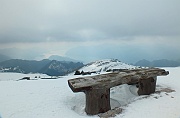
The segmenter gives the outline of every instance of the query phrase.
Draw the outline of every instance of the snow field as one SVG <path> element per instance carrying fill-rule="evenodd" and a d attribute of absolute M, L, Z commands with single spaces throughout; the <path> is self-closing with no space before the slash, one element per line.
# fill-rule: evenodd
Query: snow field
<path fill-rule="evenodd" d="M 68 118 L 94 118 L 98 117 L 97 115 L 93 116 L 87 116 L 84 110 L 85 106 L 85 97 L 84 93 L 78 92 L 80 93 L 73 93 L 68 85 L 67 80 L 77 77 L 73 75 L 71 76 L 67 76 L 54 80 L 40 80 L 7 81 L 0 81 L 0 116 L 3 118 L 59 118 L 63 117 Z M 179 118 L 180 114 L 180 88 L 179 83 L 180 73 L 180 67 L 175 68 L 164 68 L 170 71 L 170 75 L 166 76 L 158 77 L 157 84 L 159 86 L 166 88 L 168 87 L 175 90 L 177 92 L 165 93 L 167 92 L 157 93 L 153 94 L 149 96 L 137 96 L 137 91 L 136 87 L 126 85 L 126 84 L 112 88 L 111 89 L 111 106 L 112 108 L 121 106 L 124 109 L 122 114 L 117 115 L 116 118 L 175 118 Z M 14 78 L 10 80 L 16 80 L 23 75 L 12 75 L 10 74 L 8 75 Z M 7 78 L 4 74 L 0 73 L 0 78 Z M 161 87 L 157 87 L 158 90 Z"/>
<path fill-rule="evenodd" d="M 5 72 L 0 72 L 0 81 L 7 81 L 14 80 L 12 81 L 17 80 L 18 82 L 18 80 L 23 78 L 24 77 L 30 77 L 32 79 L 39 79 L 45 77 L 50 77 L 48 75 L 44 74 L 38 74 L 40 73 L 32 74 L 27 74 L 17 73 L 7 72 L 3 73 Z"/>

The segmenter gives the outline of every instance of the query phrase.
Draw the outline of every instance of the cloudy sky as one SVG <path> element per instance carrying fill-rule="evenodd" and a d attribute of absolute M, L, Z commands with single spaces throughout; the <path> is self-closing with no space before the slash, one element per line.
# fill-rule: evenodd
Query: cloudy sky
<path fill-rule="evenodd" d="M 180 59 L 180 0 L 0 0 L 0 53 L 14 58 L 33 59 L 41 59 L 49 57 L 51 55 L 57 55 L 69 57 L 87 62 L 94 60 L 108 58 L 116 58 L 124 62 L 133 63 L 141 59 L 146 59 L 150 60 L 159 59 Z"/>

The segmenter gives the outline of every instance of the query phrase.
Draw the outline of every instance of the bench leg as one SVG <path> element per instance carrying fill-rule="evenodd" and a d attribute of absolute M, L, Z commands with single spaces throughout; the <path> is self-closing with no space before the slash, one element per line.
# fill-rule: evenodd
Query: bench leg
<path fill-rule="evenodd" d="M 148 95 L 155 92 L 156 86 L 156 78 L 158 77 L 149 77 L 151 78 L 144 79 L 140 79 L 138 85 L 139 83 L 139 87 L 138 94 L 141 95 Z"/>
<path fill-rule="evenodd" d="M 95 115 L 99 113 L 103 113 L 111 109 L 110 104 L 110 89 L 91 89 L 93 90 L 85 91 L 86 97 L 86 106 L 85 110 L 88 115 Z"/>

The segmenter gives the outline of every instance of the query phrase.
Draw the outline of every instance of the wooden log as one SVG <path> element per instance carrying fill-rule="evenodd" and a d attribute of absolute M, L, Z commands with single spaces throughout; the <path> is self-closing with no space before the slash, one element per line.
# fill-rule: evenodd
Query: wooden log
<path fill-rule="evenodd" d="M 109 88 L 123 84 L 134 84 L 138 82 L 140 78 L 144 77 L 143 79 L 149 78 L 152 77 L 160 76 L 164 75 L 168 75 L 169 73 L 170 72 L 163 70 L 165 69 L 150 68 L 152 69 L 142 69 L 126 70 L 122 71 L 124 72 L 114 73 L 110 73 L 99 75 L 86 77 L 82 77 L 68 80 L 68 83 L 73 92 L 83 92 L 92 88 L 98 87 L 105 88 Z"/>
<path fill-rule="evenodd" d="M 156 78 L 158 77 L 152 77 L 145 79 L 143 78 L 139 79 L 139 83 L 138 84 L 139 88 L 138 93 L 140 95 L 148 95 L 155 92 L 156 86 Z"/>
<path fill-rule="evenodd" d="M 137 84 L 137 82 L 139 87 L 138 94 L 141 95 L 148 95 L 155 92 L 156 82 L 156 77 L 158 76 L 167 75 L 170 73 L 169 72 L 164 70 L 164 69 L 153 68 L 150 68 L 146 69 L 140 69 L 128 70 L 124 70 L 120 72 L 116 73 L 109 73 L 100 75 L 84 77 L 76 78 L 68 80 L 69 87 L 70 87 L 73 92 L 84 92 L 86 95 L 86 106 L 85 110 L 87 114 L 92 115 L 98 114 L 99 113 L 103 113 L 111 109 L 110 104 L 110 88 L 116 86 L 123 84 Z"/>
<path fill-rule="evenodd" d="M 90 90 L 86 91 L 85 90 L 86 98 L 86 106 L 85 110 L 88 115 L 93 115 L 106 112 L 111 109 L 110 104 L 110 89 L 102 89 L 97 88 L 93 89 Z"/>

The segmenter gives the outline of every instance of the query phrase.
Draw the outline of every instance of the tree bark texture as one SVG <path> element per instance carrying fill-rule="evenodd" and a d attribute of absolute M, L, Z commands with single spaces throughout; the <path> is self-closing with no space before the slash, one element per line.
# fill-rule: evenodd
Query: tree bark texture
<path fill-rule="evenodd" d="M 110 89 L 103 89 L 95 88 L 97 89 L 93 89 L 86 91 L 85 90 L 86 98 L 86 106 L 85 110 L 88 115 L 94 115 L 99 113 L 103 113 L 106 112 L 111 109 L 110 104 Z"/>
<path fill-rule="evenodd" d="M 148 95 L 155 92 L 156 86 L 156 78 L 158 77 L 149 77 L 151 78 L 143 79 L 144 78 L 140 79 L 138 85 L 139 83 L 139 87 L 138 94 L 141 95 Z"/>

